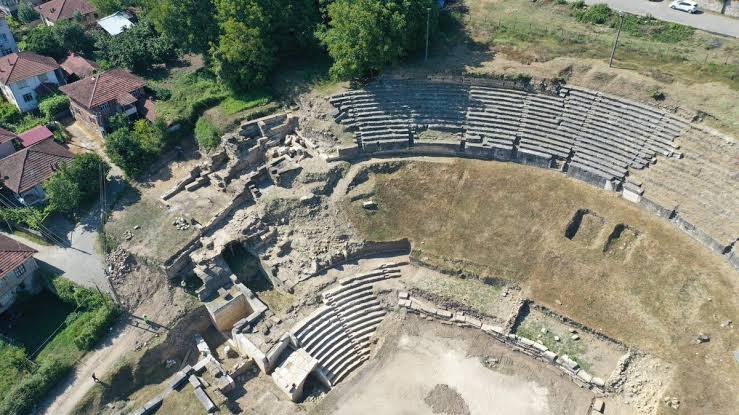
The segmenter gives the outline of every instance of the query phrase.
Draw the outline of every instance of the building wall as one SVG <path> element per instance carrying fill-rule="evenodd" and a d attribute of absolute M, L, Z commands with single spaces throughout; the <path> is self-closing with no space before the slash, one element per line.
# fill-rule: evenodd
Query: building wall
<path fill-rule="evenodd" d="M 17 45 L 12 33 L 5 19 L 0 17 L 0 56 L 4 56 L 18 51 Z"/>
<path fill-rule="evenodd" d="M 93 110 L 89 110 L 75 102 L 71 100 L 70 110 L 73 116 L 76 120 L 84 123 L 90 127 L 102 133 L 106 131 L 109 118 L 114 115 L 121 112 L 124 110 L 121 106 L 114 102 L 108 103 L 108 105 L 103 107 L 97 107 Z M 131 94 L 140 100 L 135 105 L 136 107 L 140 106 L 145 98 L 145 93 L 142 87 L 141 89 L 132 92 Z"/>
<path fill-rule="evenodd" d="M 25 86 L 22 86 L 20 82 L 18 82 L 8 85 L 2 85 L 2 90 L 3 94 L 9 102 L 12 102 L 22 112 L 32 111 L 38 107 L 38 97 L 35 90 L 42 82 L 58 84 L 62 83 L 62 77 L 55 71 L 46 72 L 47 80 L 43 82 L 38 76 L 32 77 L 25 80 Z M 26 102 L 24 97 L 26 94 L 30 94 L 32 98 L 30 101 Z"/>
<path fill-rule="evenodd" d="M 37 293 L 43 288 L 43 284 L 38 275 L 38 265 L 35 259 L 32 257 L 25 261 L 23 265 L 17 269 L 25 268 L 25 271 L 20 275 L 15 275 L 15 270 L 0 278 L 0 314 L 11 306 L 20 292 L 23 291 L 33 294 Z"/>

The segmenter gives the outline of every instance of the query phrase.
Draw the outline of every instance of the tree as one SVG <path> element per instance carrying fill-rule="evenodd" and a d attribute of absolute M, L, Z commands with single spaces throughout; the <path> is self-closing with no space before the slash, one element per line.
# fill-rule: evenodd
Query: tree
<path fill-rule="evenodd" d="M 276 56 L 277 49 L 274 41 L 270 36 L 270 19 L 262 5 L 260 0 L 215 0 L 220 30 L 220 36 L 212 51 L 214 73 L 232 89 L 241 90 L 264 84 L 276 62 Z"/>
<path fill-rule="evenodd" d="M 69 169 L 66 165 L 62 165 L 57 172 L 45 182 L 44 187 L 48 203 L 52 210 L 60 212 L 71 212 L 77 208 L 81 199 L 81 194 L 78 183 L 72 179 Z"/>
<path fill-rule="evenodd" d="M 92 5 L 103 15 L 109 15 L 124 9 L 128 5 L 129 1 L 121 0 L 89 0 Z"/>
<path fill-rule="evenodd" d="M 58 22 L 52 27 L 55 36 L 59 44 L 67 53 L 72 52 L 88 56 L 92 54 L 94 47 L 94 41 L 88 33 L 85 27 L 81 22 L 68 20 L 64 21 Z"/>
<path fill-rule="evenodd" d="M 131 28 L 114 37 L 99 32 L 95 34 L 96 39 L 95 43 L 98 50 L 99 58 L 109 61 L 112 66 L 124 67 L 138 74 L 142 74 L 150 70 L 154 65 L 166 63 L 177 57 L 171 39 L 158 33 L 150 22 L 143 20 Z"/>
<path fill-rule="evenodd" d="M 17 15 L 21 22 L 25 23 L 29 23 L 39 19 L 40 15 L 30 3 L 23 1 L 18 6 L 17 11 Z"/>
<path fill-rule="evenodd" d="M 71 52 L 87 55 L 91 54 L 93 50 L 93 40 L 88 34 L 82 23 L 74 21 L 62 21 L 50 27 L 43 25 L 39 25 L 30 30 L 25 40 L 25 49 L 60 60 L 64 58 Z"/>
<path fill-rule="evenodd" d="M 53 211 L 70 212 L 80 207 L 83 203 L 88 202 L 98 197 L 100 191 L 101 177 L 106 177 L 110 169 L 109 165 L 98 155 L 94 153 L 85 153 L 75 157 L 70 163 L 62 165 L 59 169 L 44 185 L 49 208 Z"/>
<path fill-rule="evenodd" d="M 155 25 L 156 29 L 185 51 L 196 53 L 204 53 L 208 51 L 211 43 L 217 39 L 218 31 L 217 22 L 215 18 L 215 7 L 212 0 L 157 0 L 149 2 L 149 10 L 147 15 Z"/>
<path fill-rule="evenodd" d="M 144 120 L 140 120 L 134 123 L 133 127 L 130 131 L 126 128 L 121 128 L 114 131 L 106 137 L 106 152 L 114 163 L 123 169 L 126 174 L 132 178 L 137 178 L 142 176 L 160 153 L 164 143 L 164 132 L 162 127 L 158 125 L 153 125 Z"/>
<path fill-rule="evenodd" d="M 332 76 L 339 78 L 352 78 L 374 74 L 378 72 L 387 65 L 397 62 L 408 55 L 421 49 L 425 42 L 426 10 L 430 7 L 430 28 L 434 30 L 438 17 L 438 7 L 435 0 L 389 0 L 381 2 L 373 0 L 337 0 L 328 6 L 329 24 L 318 31 L 317 36 L 327 48 L 330 56 L 334 61 L 331 71 Z"/>
<path fill-rule="evenodd" d="M 53 57 L 58 60 L 62 59 L 67 55 L 67 51 L 62 46 L 54 32 L 53 27 L 39 25 L 30 30 L 25 39 L 25 49 L 41 55 Z"/>

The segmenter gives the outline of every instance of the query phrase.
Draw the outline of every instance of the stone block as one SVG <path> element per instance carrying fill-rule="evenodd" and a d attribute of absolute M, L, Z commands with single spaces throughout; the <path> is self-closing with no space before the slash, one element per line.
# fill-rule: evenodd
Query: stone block
<path fill-rule="evenodd" d="M 196 375 L 190 375 L 188 379 L 189 383 L 195 388 L 201 387 L 203 386 L 202 384 Z"/>
<path fill-rule="evenodd" d="M 149 401 L 144 405 L 145 413 L 149 414 L 153 413 L 162 405 L 163 399 L 164 399 L 162 395 L 159 395 Z"/>
<path fill-rule="evenodd" d="M 589 373 L 582 369 L 580 369 L 576 374 L 578 378 L 587 383 L 591 383 L 592 379 L 592 375 L 589 374 Z"/>
<path fill-rule="evenodd" d="M 177 371 L 179 372 L 175 373 L 171 379 L 169 386 L 170 386 L 170 389 L 177 389 L 182 385 L 183 385 L 188 378 L 189 374 L 183 371 Z"/>
<path fill-rule="evenodd" d="M 593 376 L 591 383 L 594 385 L 602 388 L 605 387 L 605 382 L 602 378 Z"/>
<path fill-rule="evenodd" d="M 199 387 L 194 389 L 196 397 L 208 414 L 209 413 L 214 413 L 217 409 L 216 405 L 212 401 L 201 387 Z"/>
<path fill-rule="evenodd" d="M 551 351 L 545 351 L 542 355 L 544 358 L 551 362 L 554 362 L 557 358 L 557 354 Z"/>
<path fill-rule="evenodd" d="M 598 413 L 604 413 L 605 407 L 605 402 L 600 398 L 596 398 L 593 402 L 592 406 L 594 411 Z"/>

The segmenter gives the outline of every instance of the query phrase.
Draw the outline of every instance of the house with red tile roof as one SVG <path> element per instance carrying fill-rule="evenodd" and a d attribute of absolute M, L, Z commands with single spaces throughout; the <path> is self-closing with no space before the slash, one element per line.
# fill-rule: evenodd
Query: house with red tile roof
<path fill-rule="evenodd" d="M 35 7 L 39 13 L 43 22 L 48 26 L 52 26 L 60 21 L 74 19 L 80 16 L 85 24 L 94 24 L 99 17 L 96 8 L 87 0 L 52 0 Z"/>
<path fill-rule="evenodd" d="M 43 287 L 37 277 L 37 272 L 38 266 L 33 256 L 37 251 L 7 236 L 0 234 L 0 313 L 4 312 L 13 304 L 19 292 L 23 291 L 31 293 L 38 293 Z"/>
<path fill-rule="evenodd" d="M 101 132 L 105 132 L 108 125 L 109 118 L 113 115 L 122 112 L 132 117 L 148 113 L 146 109 L 146 95 L 144 89 L 145 81 L 123 69 L 113 69 L 60 87 L 60 91 L 70 98 L 70 109 L 75 119 Z"/>
<path fill-rule="evenodd" d="M 74 53 L 70 53 L 60 65 L 66 76 L 68 82 L 71 82 L 88 77 L 99 71 L 100 67 L 96 62 L 87 59 Z"/>
<path fill-rule="evenodd" d="M 45 200 L 45 193 L 42 184 L 57 172 L 62 165 L 71 162 L 74 156 L 70 151 L 52 139 L 47 139 L 31 146 L 20 150 L 0 160 L 0 184 L 2 184 L 0 191 L 4 193 L 6 197 L 12 197 L 18 205 L 32 206 Z"/>
<path fill-rule="evenodd" d="M 16 151 L 15 144 L 18 142 L 19 138 L 16 134 L 12 132 L 0 127 L 0 159 L 12 154 Z"/>
<path fill-rule="evenodd" d="M 17 52 L 0 58 L 0 89 L 8 101 L 12 103 L 23 113 L 37 108 L 40 98 L 49 91 L 64 83 L 64 79 L 59 66 L 54 59 L 31 52 Z"/>

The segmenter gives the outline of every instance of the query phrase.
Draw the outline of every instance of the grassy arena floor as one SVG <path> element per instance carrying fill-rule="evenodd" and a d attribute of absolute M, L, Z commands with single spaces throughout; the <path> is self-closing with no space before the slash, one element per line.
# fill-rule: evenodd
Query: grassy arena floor
<path fill-rule="evenodd" d="M 410 237 L 421 255 L 443 267 L 466 268 L 484 277 L 502 278 L 519 285 L 533 298 L 579 321 L 639 348 L 656 354 L 675 365 L 675 376 L 668 390 L 669 396 L 678 396 L 688 413 L 730 413 L 738 402 L 734 387 L 739 381 L 739 368 L 730 354 L 739 341 L 738 331 L 721 327 L 721 322 L 739 315 L 737 275 L 722 259 L 713 254 L 668 223 L 613 195 L 555 173 L 519 165 L 455 159 L 452 163 L 414 162 L 393 174 L 376 176 L 375 181 L 379 210 L 373 214 L 361 208 L 361 202 L 346 203 L 351 220 L 366 237 L 375 240 Z M 589 238 L 565 238 L 565 229 L 576 211 L 582 208 L 593 210 L 606 221 L 601 228 L 588 230 Z M 604 252 L 609 235 L 617 224 L 626 224 L 639 235 L 613 244 Z M 709 343 L 698 345 L 695 340 L 700 331 L 712 337 Z M 590 221 L 588 226 L 598 226 L 598 221 Z"/>

